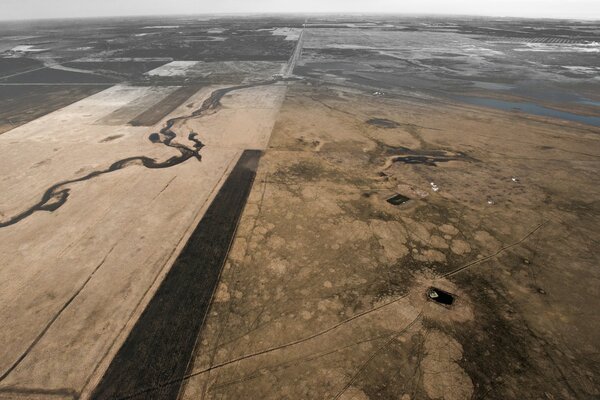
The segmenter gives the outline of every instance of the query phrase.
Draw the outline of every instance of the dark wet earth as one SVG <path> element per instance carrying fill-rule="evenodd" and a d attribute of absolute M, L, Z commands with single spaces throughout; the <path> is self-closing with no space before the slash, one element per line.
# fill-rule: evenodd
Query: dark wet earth
<path fill-rule="evenodd" d="M 394 96 L 405 95 L 442 97 L 454 102 L 462 102 L 502 110 L 518 109 L 523 113 L 594 126 L 600 124 L 600 84 L 599 77 L 600 31 L 597 22 L 578 22 L 521 20 L 471 20 L 463 17 L 444 21 L 434 18 L 409 19 L 390 17 L 382 21 L 373 19 L 370 26 L 351 30 L 353 20 L 331 20 L 329 25 L 318 25 L 309 31 L 303 53 L 303 59 L 295 73 L 310 78 L 347 84 L 370 89 L 374 95 Z M 381 127 L 391 127 L 387 121 L 375 118 L 367 123 Z"/>
<path fill-rule="evenodd" d="M 372 118 L 367 121 L 368 124 L 379 127 L 384 128 L 395 128 L 400 126 L 401 125 L 396 122 L 388 119 L 382 118 Z"/>
<path fill-rule="evenodd" d="M 395 195 L 391 197 L 386 200 L 387 202 L 393 205 L 400 205 L 405 203 L 409 201 L 411 199 L 401 194 L 395 194 Z"/>

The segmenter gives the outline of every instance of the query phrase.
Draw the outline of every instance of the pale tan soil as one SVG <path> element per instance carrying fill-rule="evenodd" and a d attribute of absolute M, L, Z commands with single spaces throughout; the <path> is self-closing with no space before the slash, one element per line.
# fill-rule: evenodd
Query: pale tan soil
<path fill-rule="evenodd" d="M 576 24 L 477 20 L 444 27 L 436 20 L 373 19 L 378 24 L 344 23 L 347 17 L 311 17 L 306 29 L 275 28 L 273 32 L 297 43 L 273 41 L 250 31 L 284 20 L 258 21 L 253 18 L 179 21 L 176 29 L 143 38 L 149 25 L 131 20 L 106 27 L 106 22 L 60 26 L 61 35 L 74 40 L 56 41 L 52 29 L 39 32 L 25 24 L 22 34 L 0 44 L 0 52 L 53 36 L 47 53 L 39 54 L 47 63 L 66 58 L 98 62 L 91 72 L 128 81 L 33 121 L 57 105 L 55 96 L 76 99 L 59 90 L 22 88 L 7 92 L 10 106 L 0 115 L 0 218 L 1 223 L 36 204 L 50 184 L 85 176 L 129 157 L 142 156 L 165 161 L 179 152 L 148 140 L 169 118 L 191 114 L 216 88 L 284 77 L 288 82 L 230 92 L 216 109 L 210 108 L 202 118 L 180 120 L 171 128 L 178 133 L 175 143 L 193 145 L 187 134 L 192 130 L 203 143 L 201 163 L 193 158 L 174 167 L 151 170 L 138 164 L 72 185 L 66 204 L 52 212 L 40 211 L 0 231 L 0 399 L 87 399 L 92 392 L 244 149 L 267 149 L 180 394 L 182 399 L 454 399 L 596 399 L 600 397 L 599 237 L 600 129 L 539 117 L 437 101 L 437 95 L 469 94 L 524 99 L 486 88 L 503 81 L 544 94 L 546 85 L 598 101 L 593 67 L 566 72 L 563 65 L 597 65 L 594 59 L 576 51 L 567 55 L 521 52 L 525 46 L 565 33 L 567 42 L 594 40 L 595 24 Z M 209 51 L 195 38 L 204 22 L 222 43 Z M 426 296 L 432 285 L 455 296 L 452 306 L 439 305 Z M 585 115 L 597 113 L 591 106 L 542 102 L 547 106 Z M 166 62 L 151 72 L 127 64 L 108 68 L 107 61 Z M 195 89 L 211 82 L 155 126 L 133 127 L 126 124 L 151 125 Z M 57 65 L 45 76 L 52 80 L 81 70 Z M 411 199 L 397 207 L 385 201 L 398 193 Z M 206 61 L 242 59 L 249 57 L 279 61 Z M 97 52 L 98 41 L 116 43 Z M 295 17 L 287 23 L 300 27 L 304 20 Z M 519 39 L 521 27 L 533 32 Z M 78 96 L 93 92 L 80 87 Z"/>
<path fill-rule="evenodd" d="M 0 321 L 12 321 L 0 328 L 0 372 L 17 365 L 0 384 L 0 398 L 68 398 L 73 391 L 87 398 L 243 148 L 267 149 L 182 392 L 182 398 L 448 399 L 493 398 L 593 399 L 600 394 L 599 371 L 598 263 L 599 133 L 596 128 L 457 105 L 373 96 L 354 90 L 295 82 L 244 89 L 223 97 L 223 106 L 199 119 L 182 120 L 174 126 L 180 143 L 187 143 L 187 133 L 194 130 L 205 145 L 201 162 L 190 160 L 171 168 L 152 170 L 136 165 L 73 185 L 67 202 L 55 212 L 38 212 L 14 225 L 0 229 L 0 254 L 4 255 L 0 277 Z M 1 135 L 0 150 L 6 156 L 0 164 L 0 218 L 5 219 L 34 204 L 49 185 L 106 167 L 116 160 L 143 154 L 164 161 L 176 151 L 150 142 L 147 135 L 160 129 L 120 125 L 111 116 L 137 109 L 148 99 L 149 89 L 119 85 Z M 394 162 L 406 150 L 418 154 L 441 154 L 456 160 L 429 165 Z M 207 86 L 168 117 L 190 114 L 216 88 Z M 455 295 L 455 304 L 446 308 L 427 299 L 426 292 L 432 285 Z M 394 120 L 398 127 L 386 129 L 365 123 L 373 117 Z M 398 192 L 412 200 L 395 207 L 385 200 Z"/>
<path fill-rule="evenodd" d="M 418 103 L 403 99 L 375 97 L 353 90 L 292 83 L 279 115 L 216 296 L 198 346 L 182 398 L 255 399 L 469 399 L 473 398 L 590 399 L 600 395 L 598 360 L 600 319 L 595 311 L 599 306 L 600 274 L 597 251 L 600 147 L 598 129 L 439 103 Z M 434 166 L 390 163 L 396 145 L 419 151 L 441 150 L 466 157 Z M 455 303 L 449 308 L 428 300 L 425 293 L 431 285 L 455 294 Z M 400 123 L 398 128 L 386 129 L 365 124 L 369 118 L 386 118 Z M 395 207 L 384 200 L 398 192 L 413 200 Z"/>
<path fill-rule="evenodd" d="M 170 168 L 149 169 L 137 164 L 88 180 L 67 185 L 71 191 L 66 203 L 53 212 L 37 212 L 15 224 L 0 229 L 0 253 L 2 257 L 0 281 L 0 375 L 12 370 L 0 383 L 0 398 L 30 397 L 47 398 L 52 391 L 56 394 L 86 391 L 83 397 L 92 389 L 133 325 L 239 156 L 247 148 L 265 148 L 283 97 L 284 86 L 274 86 L 232 92 L 222 100 L 225 118 L 217 121 L 209 115 L 206 127 L 197 119 L 179 121 L 172 129 L 179 134 L 175 141 L 188 144 L 187 136 L 190 130 L 198 132 L 205 145 L 201 152 L 202 160 L 191 159 Z M 145 98 L 153 89 L 120 85 L 102 92 L 3 134 L 0 138 L 0 152 L 4 155 L 0 167 L 0 220 L 4 221 L 35 204 L 52 184 L 106 168 L 117 160 L 142 155 L 161 161 L 178 154 L 177 150 L 149 141 L 147 136 L 163 127 L 164 121 L 154 127 L 116 126 L 105 117 L 116 111 L 135 106 L 135 102 Z M 216 87 L 205 87 L 168 117 L 188 115 L 201 104 Z M 211 133 L 226 134 L 235 131 L 239 133 L 222 140 Z"/>

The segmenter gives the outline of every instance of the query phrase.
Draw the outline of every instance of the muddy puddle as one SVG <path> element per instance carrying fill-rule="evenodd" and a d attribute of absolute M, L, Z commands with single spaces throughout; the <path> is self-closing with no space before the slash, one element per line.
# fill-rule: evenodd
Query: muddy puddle
<path fill-rule="evenodd" d="M 450 293 L 435 287 L 432 287 L 427 290 L 427 297 L 433 301 L 442 305 L 449 306 L 454 303 L 454 296 Z"/>
<path fill-rule="evenodd" d="M 410 155 L 406 156 L 399 156 L 394 158 L 393 161 L 395 163 L 399 162 L 407 164 L 420 164 L 430 166 L 437 166 L 437 163 L 451 161 L 457 159 L 450 157 L 439 157 L 423 155 Z"/>
<path fill-rule="evenodd" d="M 387 119 L 383 118 L 372 118 L 366 121 L 367 124 L 383 128 L 396 128 L 400 126 L 398 123 L 392 120 Z"/>
<path fill-rule="evenodd" d="M 393 205 L 400 205 L 405 203 L 409 201 L 411 199 L 407 197 L 400 194 L 396 194 L 385 200 L 389 203 Z"/>
<path fill-rule="evenodd" d="M 462 152 L 456 152 L 444 150 L 415 150 L 401 146 L 395 147 L 389 146 L 379 143 L 379 144 L 383 149 L 384 153 L 388 155 L 388 166 L 392 163 L 417 164 L 436 167 L 438 163 L 443 163 L 451 161 L 478 161 Z"/>

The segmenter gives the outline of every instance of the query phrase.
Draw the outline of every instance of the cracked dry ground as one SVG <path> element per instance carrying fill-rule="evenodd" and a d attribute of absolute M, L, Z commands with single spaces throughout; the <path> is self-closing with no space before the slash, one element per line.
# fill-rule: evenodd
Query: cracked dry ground
<path fill-rule="evenodd" d="M 487 112 L 440 103 L 376 97 L 346 89 L 297 83 L 290 86 L 235 239 L 182 392 L 182 398 L 268 399 L 592 399 L 600 394 L 598 291 L 600 287 L 597 255 L 599 179 L 599 132 L 496 112 Z M 425 293 L 431 285 L 456 295 L 452 306 L 446 307 L 428 300 Z M 398 155 L 443 155 L 453 160 L 444 162 L 406 163 Z M 385 201 L 396 192 L 412 199 L 397 207 Z M 373 117 L 397 122 L 383 126 L 365 123 Z"/>

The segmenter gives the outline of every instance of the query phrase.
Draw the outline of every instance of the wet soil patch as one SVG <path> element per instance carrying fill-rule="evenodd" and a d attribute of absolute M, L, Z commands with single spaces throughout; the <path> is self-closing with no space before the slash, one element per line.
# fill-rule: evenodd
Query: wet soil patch
<path fill-rule="evenodd" d="M 111 399 L 124 398 L 173 400 L 177 398 L 182 380 L 192 356 L 197 336 L 201 329 L 239 220 L 254 180 L 261 152 L 257 150 L 246 150 L 223 185 L 154 296 L 142 314 L 112 362 L 93 394 L 92 399 Z"/>
<path fill-rule="evenodd" d="M 429 166 L 437 166 L 438 163 L 453 161 L 477 161 L 475 159 L 462 152 L 456 152 L 444 150 L 433 150 L 421 149 L 415 150 L 401 146 L 395 147 L 386 145 L 382 143 L 377 143 L 383 153 L 387 157 L 392 157 L 392 162 L 396 163 L 415 164 L 421 164 Z"/>
<path fill-rule="evenodd" d="M 454 302 L 454 295 L 441 289 L 433 287 L 430 287 L 426 292 L 428 299 L 440 304 L 447 306 L 451 306 Z"/>
<path fill-rule="evenodd" d="M 394 340 L 390 342 L 388 337 L 384 337 L 374 344 L 375 349 L 383 347 L 376 355 L 372 362 L 368 362 L 357 376 L 352 386 L 360 388 L 364 393 L 364 397 L 341 396 L 340 399 L 349 398 L 355 399 L 402 400 L 421 400 L 428 399 L 422 387 L 421 379 L 416 379 L 420 372 L 419 365 L 424 345 L 425 336 L 421 334 L 412 334 L 407 331 L 402 340 Z M 401 395 L 410 393 L 411 397 Z"/>
<path fill-rule="evenodd" d="M 392 128 L 396 128 L 400 126 L 400 124 L 392 120 L 381 118 L 372 118 L 366 121 L 367 124 L 383 128 L 391 129 Z"/>
<path fill-rule="evenodd" d="M 120 135 L 112 135 L 105 138 L 100 141 L 102 142 L 107 142 L 115 140 L 124 136 L 123 134 L 118 134 Z"/>
<path fill-rule="evenodd" d="M 418 155 L 416 156 L 400 156 L 393 159 L 393 162 L 401 162 L 407 164 L 421 164 L 429 166 L 437 166 L 437 163 L 451 161 L 455 158 L 436 157 L 430 156 L 422 156 Z"/>
<path fill-rule="evenodd" d="M 392 263 L 384 263 L 377 266 L 378 273 L 373 282 L 365 288 L 363 296 L 370 296 L 378 301 L 392 297 L 401 296 L 408 293 L 417 275 L 428 270 L 432 270 L 432 264 L 414 259 L 411 253 Z M 380 246 L 379 242 L 374 241 L 372 245 L 372 251 L 376 251 Z M 409 241 L 408 246 L 412 245 Z"/>
<path fill-rule="evenodd" d="M 510 300 L 504 288 L 495 279 L 492 283 L 486 278 L 472 274 L 456 275 L 457 282 L 470 298 L 475 317 L 472 322 L 450 326 L 427 319 L 426 324 L 448 332 L 462 344 L 464 351 L 460 364 L 472 379 L 474 386 L 473 398 L 499 399 L 515 398 L 515 393 L 548 393 L 547 398 L 567 398 L 572 392 L 561 371 L 557 366 L 561 364 L 564 371 L 565 365 L 557 349 L 532 331 L 518 309 Z"/>
<path fill-rule="evenodd" d="M 409 201 L 411 199 L 407 197 L 400 194 L 395 194 L 395 195 L 391 197 L 386 200 L 387 202 L 393 205 L 400 205 L 405 203 Z"/>

